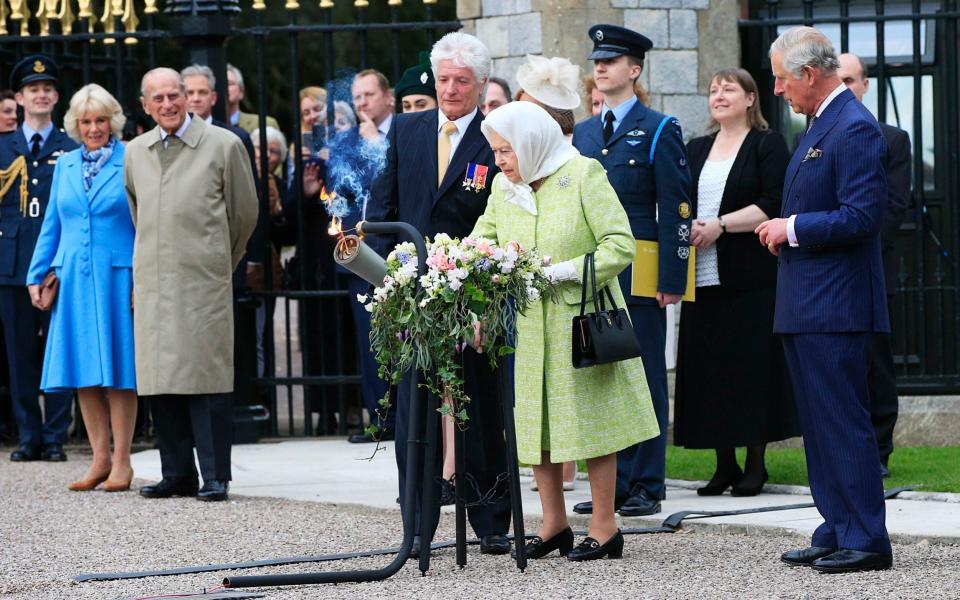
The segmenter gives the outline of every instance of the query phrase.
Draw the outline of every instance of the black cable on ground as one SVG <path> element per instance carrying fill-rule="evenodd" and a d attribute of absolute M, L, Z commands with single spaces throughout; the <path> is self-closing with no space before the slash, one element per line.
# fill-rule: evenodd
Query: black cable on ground
<path fill-rule="evenodd" d="M 244 562 L 182 567 L 170 569 L 134 572 L 98 573 L 79 574 L 72 579 L 76 582 L 135 579 L 150 577 L 201 573 L 228 570 L 235 570 L 296 564 L 325 562 L 390 555 L 396 554 L 400 548 L 383 548 L 364 551 L 308 556 L 258 560 Z M 668 516 L 660 526 L 621 529 L 623 535 L 674 533 L 680 528 L 683 520 L 791 510 L 814 507 L 815 503 L 799 503 L 795 504 L 723 511 L 679 511 Z M 912 487 L 904 486 L 891 489 L 884 494 L 885 499 L 893 499 L 902 492 L 912 490 Z M 447 540 L 431 544 L 431 550 L 455 547 L 455 540 Z M 466 542 L 471 545 L 478 545 L 480 540 L 472 539 Z M 586 535 L 586 531 L 576 531 L 574 535 Z M 532 533 L 525 538 L 533 538 Z"/>

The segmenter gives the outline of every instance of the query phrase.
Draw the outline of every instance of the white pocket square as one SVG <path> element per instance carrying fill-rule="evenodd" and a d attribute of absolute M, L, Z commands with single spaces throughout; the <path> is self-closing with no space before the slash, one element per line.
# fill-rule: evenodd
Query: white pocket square
<path fill-rule="evenodd" d="M 819 158 L 822 156 L 823 152 L 821 149 L 811 148 L 808 149 L 808 150 L 802 162 Z"/>

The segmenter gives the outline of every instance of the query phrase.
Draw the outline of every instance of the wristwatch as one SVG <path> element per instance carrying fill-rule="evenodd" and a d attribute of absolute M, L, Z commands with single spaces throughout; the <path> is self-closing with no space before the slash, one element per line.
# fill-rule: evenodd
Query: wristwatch
<path fill-rule="evenodd" d="M 726 225 L 723 216 L 718 216 L 718 221 L 721 227 L 724 234 L 726 233 Z"/>

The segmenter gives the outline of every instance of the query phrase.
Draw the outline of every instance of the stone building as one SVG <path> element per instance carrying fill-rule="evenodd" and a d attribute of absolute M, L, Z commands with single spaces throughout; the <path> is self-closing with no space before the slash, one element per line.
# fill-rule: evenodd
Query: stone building
<path fill-rule="evenodd" d="M 654 42 L 654 49 L 648 54 L 641 80 L 651 96 L 652 108 L 679 118 L 687 137 L 703 134 L 708 120 L 707 90 L 710 74 L 721 68 L 739 64 L 740 51 L 737 24 L 739 9 L 737 0 L 457 0 L 457 14 L 466 32 L 475 34 L 487 44 L 493 54 L 493 73 L 514 83 L 513 76 L 527 53 L 567 57 L 589 73 L 593 66 L 586 60 L 591 44 L 586 31 L 595 23 L 619 24 L 647 35 Z"/>

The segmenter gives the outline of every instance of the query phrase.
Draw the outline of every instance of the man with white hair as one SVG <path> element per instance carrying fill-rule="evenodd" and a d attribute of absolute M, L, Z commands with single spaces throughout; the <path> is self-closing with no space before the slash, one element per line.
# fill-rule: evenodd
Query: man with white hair
<path fill-rule="evenodd" d="M 886 144 L 875 119 L 838 77 L 839 62 L 830 41 L 819 31 L 810 27 L 796 27 L 782 34 L 769 49 L 777 96 L 783 96 L 796 113 L 810 116 L 810 124 L 788 167 L 783 194 L 782 218 L 768 220 L 757 227 L 760 240 L 779 260 L 774 332 L 781 334 L 801 421 L 811 493 L 824 522 L 815 530 L 810 547 L 783 553 L 782 561 L 828 573 L 889 569 L 892 565 L 892 552 L 885 524 L 885 510 L 879 455 L 870 417 L 868 378 L 872 334 L 890 332 L 879 237 L 886 197 Z"/>
<path fill-rule="evenodd" d="M 483 117 L 478 108 L 481 93 L 488 79 L 491 61 L 489 50 L 476 37 L 460 32 L 446 34 L 434 45 L 430 58 L 436 82 L 438 109 L 397 115 L 387 137 L 389 145 L 386 170 L 374 185 L 365 216 L 369 221 L 406 221 L 430 238 L 442 232 L 458 238 L 468 235 L 479 217 L 484 213 L 496 167 L 493 153 L 479 129 Z M 465 391 L 474 401 L 467 406 L 470 426 L 466 431 L 466 480 L 454 482 L 464 487 L 468 502 L 479 500 L 472 495 L 474 480 L 480 492 L 499 499 L 467 508 L 470 522 L 481 541 L 481 553 L 506 554 L 511 550 L 506 535 L 510 520 L 510 506 L 504 483 L 498 477 L 506 468 L 501 411 L 495 376 L 485 357 L 468 348 L 463 355 Z M 401 492 L 405 483 L 407 416 L 410 401 L 408 384 L 398 388 L 396 423 L 396 449 Z M 394 240 L 373 240 L 384 255 Z"/>
<path fill-rule="evenodd" d="M 162 67 L 145 73 L 141 85 L 143 108 L 158 125 L 127 144 L 125 157 L 125 185 L 136 230 L 133 267 L 135 356 L 138 394 L 149 397 L 161 458 L 162 481 L 139 490 L 145 498 L 192 496 L 205 501 L 226 501 L 231 473 L 232 414 L 231 393 L 234 388 L 232 274 L 245 253 L 245 246 L 258 218 L 257 198 L 249 156 L 237 135 L 190 115 L 186 109 L 186 88 L 178 71 Z M 204 485 L 199 490 L 193 451 L 196 445 Z"/>

